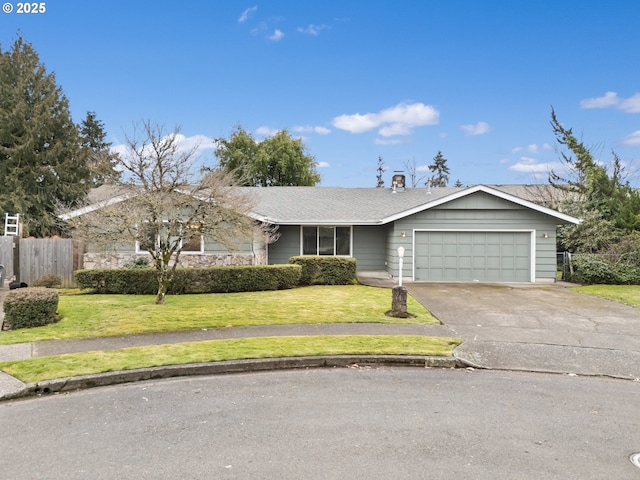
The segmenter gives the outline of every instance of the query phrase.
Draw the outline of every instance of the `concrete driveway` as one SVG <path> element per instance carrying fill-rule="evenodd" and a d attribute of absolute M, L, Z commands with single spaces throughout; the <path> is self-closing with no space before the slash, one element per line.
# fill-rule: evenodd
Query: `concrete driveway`
<path fill-rule="evenodd" d="M 407 285 L 410 294 L 429 309 L 454 335 L 464 338 L 465 342 L 456 351 L 457 357 L 471 365 L 486 368 L 601 375 L 640 380 L 640 309 L 578 293 L 558 284 L 540 286 L 526 285 L 412 283 Z"/>

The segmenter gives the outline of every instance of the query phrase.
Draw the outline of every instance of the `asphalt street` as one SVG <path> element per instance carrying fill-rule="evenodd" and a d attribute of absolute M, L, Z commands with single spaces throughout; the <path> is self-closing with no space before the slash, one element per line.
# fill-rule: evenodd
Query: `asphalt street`
<path fill-rule="evenodd" d="M 0 403 L 0 425 L 12 435 L 0 435 L 0 471 L 3 479 L 104 479 L 125 478 L 148 479 L 436 479 L 640 479 L 640 469 L 633 465 L 629 457 L 640 450 L 640 388 L 637 382 L 606 378 L 465 369 L 339 368 L 175 379 L 85 390 L 70 394 L 10 401 Z"/>

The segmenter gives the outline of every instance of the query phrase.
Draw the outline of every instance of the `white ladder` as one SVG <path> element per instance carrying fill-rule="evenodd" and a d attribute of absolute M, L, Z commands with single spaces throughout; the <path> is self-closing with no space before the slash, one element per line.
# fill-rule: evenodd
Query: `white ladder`
<path fill-rule="evenodd" d="M 4 236 L 19 236 L 19 221 L 20 213 L 13 216 L 5 212 L 5 225 Z"/>

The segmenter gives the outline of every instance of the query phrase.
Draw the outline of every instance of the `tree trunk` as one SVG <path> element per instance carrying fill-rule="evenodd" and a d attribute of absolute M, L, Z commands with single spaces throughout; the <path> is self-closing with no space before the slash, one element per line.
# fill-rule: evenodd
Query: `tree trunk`
<path fill-rule="evenodd" d="M 165 303 L 165 298 L 169 283 L 169 273 L 163 261 L 163 264 L 158 266 L 157 276 L 158 280 L 158 289 L 155 301 L 155 305 L 156 304 L 160 305 Z"/>

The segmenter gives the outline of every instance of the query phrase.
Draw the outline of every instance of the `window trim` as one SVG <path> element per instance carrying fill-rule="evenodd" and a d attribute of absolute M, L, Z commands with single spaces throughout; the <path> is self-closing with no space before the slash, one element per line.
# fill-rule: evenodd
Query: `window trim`
<path fill-rule="evenodd" d="M 347 225 L 337 224 L 335 225 L 300 225 L 299 236 L 299 252 L 300 256 L 319 256 L 353 258 L 353 225 Z M 333 228 L 333 255 L 321 255 L 319 252 L 319 240 L 320 228 Z M 336 254 L 337 241 L 336 228 L 349 228 L 349 254 L 343 255 Z M 304 254 L 304 228 L 316 228 L 316 254 Z"/>

